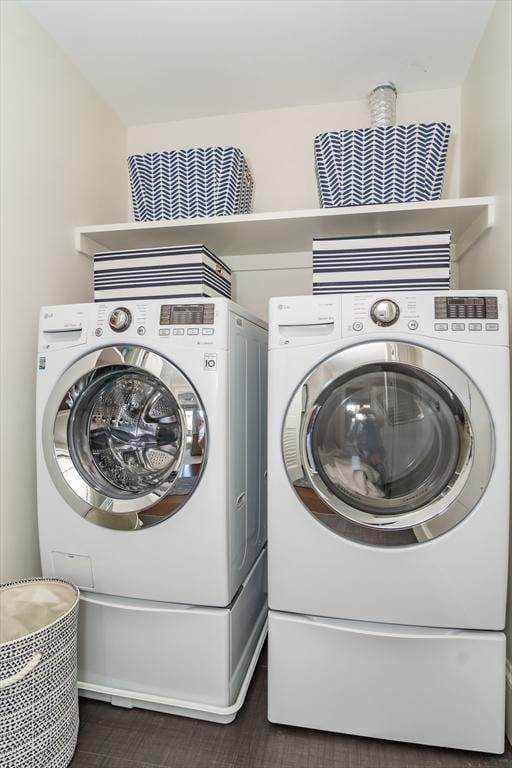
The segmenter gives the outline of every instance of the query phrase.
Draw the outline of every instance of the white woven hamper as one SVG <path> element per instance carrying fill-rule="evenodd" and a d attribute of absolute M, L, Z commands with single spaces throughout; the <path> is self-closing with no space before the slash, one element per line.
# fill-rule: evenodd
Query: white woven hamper
<path fill-rule="evenodd" d="M 0 768 L 65 768 L 70 762 L 75 750 L 79 726 L 77 684 L 77 635 L 79 592 L 75 586 L 62 580 L 41 578 L 10 583 L 0 587 Z"/>

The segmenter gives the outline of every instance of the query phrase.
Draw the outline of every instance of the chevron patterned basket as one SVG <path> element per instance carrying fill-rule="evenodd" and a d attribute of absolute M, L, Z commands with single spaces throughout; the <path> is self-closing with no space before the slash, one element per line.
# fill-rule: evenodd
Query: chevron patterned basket
<path fill-rule="evenodd" d="M 71 760 L 75 749 L 79 726 L 77 680 L 77 633 L 79 593 L 77 588 L 65 581 L 41 578 L 10 583 L 0 587 L 0 767 L 5 768 L 65 768 Z"/>
<path fill-rule="evenodd" d="M 329 132 L 318 135 L 314 142 L 318 186 L 321 207 L 359 206 L 373 204 L 437 200 L 441 195 L 450 131 L 450 125 L 441 123 L 403 125 Z"/>
<path fill-rule="evenodd" d="M 209 147 L 133 155 L 128 158 L 128 163 L 135 221 L 151 221 L 198 217 L 220 216 L 250 213 L 252 205 L 253 179 L 243 154 L 239 148 Z"/>

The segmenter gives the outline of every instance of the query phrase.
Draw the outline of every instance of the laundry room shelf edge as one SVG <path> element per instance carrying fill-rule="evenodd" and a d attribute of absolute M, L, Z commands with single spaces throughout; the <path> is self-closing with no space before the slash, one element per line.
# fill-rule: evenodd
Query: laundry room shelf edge
<path fill-rule="evenodd" d="M 495 197 L 474 197 L 423 202 L 271 212 L 207 218 L 180 219 L 168 221 L 142 222 L 80 226 L 75 228 L 75 246 L 77 251 L 90 256 L 99 251 L 159 247 L 200 243 L 205 244 L 222 258 L 264 255 L 289 254 L 310 252 L 312 237 L 353 236 L 368 234 L 386 234 L 441 230 L 452 230 L 452 257 L 455 262 L 495 223 Z"/>

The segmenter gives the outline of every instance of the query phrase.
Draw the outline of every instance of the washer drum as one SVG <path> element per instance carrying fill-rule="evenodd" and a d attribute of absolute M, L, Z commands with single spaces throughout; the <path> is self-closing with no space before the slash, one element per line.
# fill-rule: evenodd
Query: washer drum
<path fill-rule="evenodd" d="M 42 578 L 13 582 L 0 587 L 0 768 L 65 768 L 69 763 L 75 750 L 79 726 L 77 684 L 77 637 L 79 590 L 66 581 Z"/>

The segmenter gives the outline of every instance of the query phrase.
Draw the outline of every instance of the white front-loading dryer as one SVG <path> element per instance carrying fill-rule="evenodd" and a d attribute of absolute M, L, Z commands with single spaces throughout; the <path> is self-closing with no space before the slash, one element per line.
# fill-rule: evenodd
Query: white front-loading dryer
<path fill-rule="evenodd" d="M 507 298 L 504 291 L 452 291 L 278 298 L 271 300 L 269 374 L 269 720 L 278 723 L 458 748 L 502 752 L 504 747 L 505 678 L 505 624 L 509 515 L 509 366 Z"/>
<path fill-rule="evenodd" d="M 374 294 L 272 299 L 270 320 L 269 447 L 269 535 L 270 608 L 347 619 L 443 627 L 504 629 L 508 546 L 509 428 L 509 362 L 506 294 L 501 291 L 400 294 L 386 296 L 398 309 L 394 324 L 372 320 L 371 309 L 380 298 Z M 480 319 L 475 304 L 470 320 L 461 321 L 462 309 L 451 320 L 437 299 L 455 302 L 459 300 L 488 302 L 487 319 Z"/>

